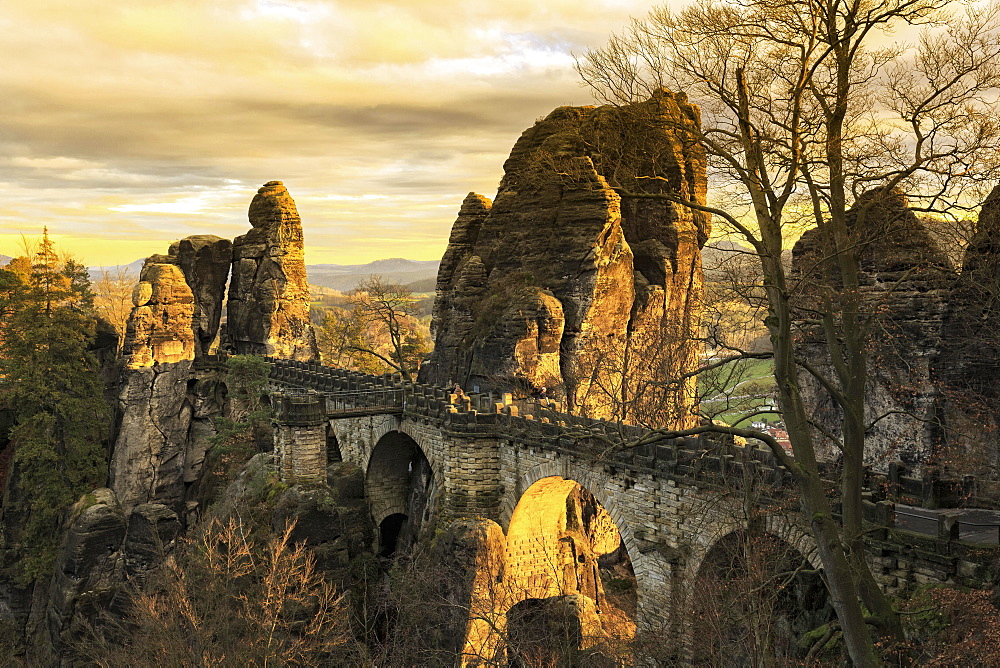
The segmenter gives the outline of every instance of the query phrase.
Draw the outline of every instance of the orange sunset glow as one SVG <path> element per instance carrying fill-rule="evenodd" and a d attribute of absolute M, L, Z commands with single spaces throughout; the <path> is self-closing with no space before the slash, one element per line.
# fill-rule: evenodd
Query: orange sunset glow
<path fill-rule="evenodd" d="M 11 0 L 0 14 L 0 58 L 0 185 L 5 193 L 0 211 L 0 254 L 17 255 L 22 235 L 38 235 L 46 225 L 58 243 L 89 265 L 120 264 L 163 250 L 171 240 L 202 232 L 234 237 L 247 229 L 246 207 L 259 184 L 277 178 L 287 185 L 303 215 L 309 263 L 359 263 L 392 256 L 438 260 L 462 198 L 471 190 L 493 195 L 507 154 L 520 132 L 557 105 L 592 103 L 574 69 L 574 54 L 603 43 L 610 32 L 653 5 L 643 0 L 380 1 L 328 0 L 186 0 L 96 3 L 91 0 Z"/>

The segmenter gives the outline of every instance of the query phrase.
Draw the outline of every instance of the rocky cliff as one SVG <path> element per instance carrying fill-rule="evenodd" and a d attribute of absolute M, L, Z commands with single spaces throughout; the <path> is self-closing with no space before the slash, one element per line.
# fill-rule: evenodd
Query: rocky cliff
<path fill-rule="evenodd" d="M 305 270 L 302 226 L 295 204 L 284 185 L 278 181 L 271 181 L 259 189 L 249 208 L 250 232 L 236 239 L 233 246 L 233 262 L 228 305 L 227 342 L 232 351 L 238 354 L 263 354 L 303 360 L 318 358 L 315 336 L 309 321 L 309 293 Z"/>
<path fill-rule="evenodd" d="M 225 306 L 227 278 L 231 275 L 227 344 L 240 353 L 270 354 L 307 359 L 317 354 L 309 321 L 301 223 L 287 190 L 277 181 L 262 187 L 250 206 L 251 231 L 233 242 L 213 235 L 195 235 L 171 244 L 169 252 L 147 258 L 136 287 L 123 350 L 124 361 L 117 398 L 120 422 L 111 458 L 109 489 L 95 490 L 71 510 L 51 583 L 36 583 L 32 599 L 21 601 L 18 623 L 42 662 L 55 664 L 72 655 L 72 645 L 86 634 L 86 623 L 103 610 L 120 615 L 127 588 L 140 582 L 147 572 L 161 563 L 177 535 L 205 511 L 200 507 L 203 467 L 215 433 L 214 419 L 231 413 L 225 380 L 216 369 L 194 364 L 215 347 Z M 358 537 L 334 530 L 351 522 L 335 523 L 300 499 L 292 503 L 293 488 L 283 498 L 282 521 L 302 516 L 327 528 L 305 538 L 318 545 L 333 569 L 353 557 L 368 535 Z M 341 515 L 354 517 L 358 500 Z M 1 597 L 12 600 L 18 591 Z"/>
<path fill-rule="evenodd" d="M 216 378 L 194 369 L 191 360 L 130 370 L 124 377 L 120 392 L 118 409 L 122 419 L 112 456 L 110 471 L 110 486 L 115 492 L 122 506 L 128 510 L 141 503 L 154 502 L 166 504 L 183 517 L 186 511 L 193 510 L 195 500 L 189 488 L 200 479 L 204 459 L 215 431 L 211 420 L 223 414 L 225 389 Z"/>
<path fill-rule="evenodd" d="M 870 328 L 868 386 L 866 390 L 866 422 L 872 423 L 866 437 L 865 463 L 883 471 L 891 460 L 899 459 L 916 465 L 931 456 L 940 432 L 938 416 L 939 391 L 932 368 L 942 346 L 942 328 L 954 274 L 949 261 L 908 206 L 906 196 L 896 191 L 874 190 L 864 194 L 848 214 L 848 226 L 854 243 L 859 246 L 859 289 L 863 323 Z M 805 324 L 818 318 L 816 311 L 836 310 L 842 307 L 841 296 L 847 293 L 837 277 L 835 257 L 825 246 L 818 228 L 804 233 L 793 249 L 793 275 L 802 281 L 797 303 L 806 310 L 800 311 L 799 335 L 802 355 L 829 378 L 835 378 L 825 342 L 817 325 Z M 840 410 L 813 377 L 803 372 L 798 380 L 810 415 L 835 437 L 840 435 Z M 826 458 L 836 458 L 838 450 L 829 439 L 817 432 L 817 440 Z"/>
<path fill-rule="evenodd" d="M 942 437 L 944 463 L 982 476 L 984 472 L 996 472 L 1000 463 L 1000 385 L 996 380 L 1000 372 L 1000 187 L 996 187 L 982 205 L 975 231 L 964 253 L 961 273 L 950 294 L 944 322 L 940 354 L 933 364 L 942 392 L 942 412 L 948 419 Z"/>
<path fill-rule="evenodd" d="M 197 370 L 191 361 L 209 352 L 218 333 L 228 277 L 232 273 L 227 329 L 229 344 L 237 353 L 269 354 L 305 359 L 316 356 L 315 341 L 309 320 L 301 222 L 289 193 L 280 182 L 270 182 L 260 189 L 250 205 L 251 231 L 233 242 L 211 235 L 190 236 L 171 245 L 167 255 L 154 255 L 146 260 L 135 293 L 123 352 L 127 361 L 118 398 L 121 421 L 111 463 L 110 485 L 125 510 L 151 501 L 167 505 L 182 517 L 193 508 L 192 486 L 198 481 L 213 432 L 212 418 L 222 414 L 226 390 L 215 377 Z"/>
<path fill-rule="evenodd" d="M 133 292 L 133 310 L 128 320 L 123 352 L 129 369 L 193 359 L 208 352 L 218 333 L 227 278 L 229 274 L 232 255 L 232 242 L 212 235 L 196 235 L 171 244 L 167 255 L 156 254 L 146 259 L 140 274 L 140 280 Z"/>
<path fill-rule="evenodd" d="M 544 387 L 579 412 L 625 420 L 682 423 L 689 419 L 690 399 L 683 396 L 656 397 L 657 406 L 672 406 L 666 414 L 639 413 L 618 403 L 616 390 L 624 376 L 640 385 L 643 375 L 665 376 L 690 367 L 694 349 L 681 343 L 698 327 L 702 284 L 700 250 L 710 231 L 709 218 L 670 200 L 680 198 L 704 203 L 706 191 L 704 151 L 692 138 L 700 113 L 684 96 L 662 91 L 645 102 L 625 107 L 560 107 L 521 135 L 504 166 L 505 173 L 494 201 L 472 192 L 463 203 L 439 271 L 433 317 L 434 353 L 420 371 L 422 381 L 528 393 Z"/>

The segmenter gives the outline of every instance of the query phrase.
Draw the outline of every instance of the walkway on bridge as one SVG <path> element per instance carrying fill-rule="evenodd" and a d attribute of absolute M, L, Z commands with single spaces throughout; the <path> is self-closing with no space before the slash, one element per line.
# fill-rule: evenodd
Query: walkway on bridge
<path fill-rule="evenodd" d="M 559 441 L 558 432 L 569 429 L 579 432 L 581 428 L 630 440 L 648 433 L 643 428 L 578 417 L 557 411 L 551 402 L 526 404 L 520 407 L 505 394 L 500 402 L 493 394 L 458 398 L 446 388 L 403 382 L 398 374 L 370 375 L 317 364 L 268 357 L 272 365 L 271 382 L 285 393 L 324 397 L 328 419 L 413 412 L 428 416 L 442 417 L 449 414 L 471 424 L 486 418 L 507 417 L 531 426 L 536 435 Z M 1000 545 L 1000 512 L 979 508 L 949 508 L 935 510 L 898 502 L 907 496 L 901 495 L 886 519 L 891 527 L 948 540 L 958 540 L 985 545 Z M 674 467 L 661 468 L 661 454 L 670 455 L 674 449 L 669 446 L 652 445 L 638 447 L 616 454 L 625 455 L 631 463 L 682 474 L 678 454 L 673 454 Z M 725 478 L 728 472 L 736 473 L 740 466 L 723 454 L 711 455 L 701 443 L 702 453 L 690 467 L 689 475 L 717 474 Z M 699 439 L 675 439 L 682 448 L 698 447 Z M 912 486 L 920 481 L 896 478 Z M 763 457 L 771 453 L 764 451 L 757 454 Z"/>

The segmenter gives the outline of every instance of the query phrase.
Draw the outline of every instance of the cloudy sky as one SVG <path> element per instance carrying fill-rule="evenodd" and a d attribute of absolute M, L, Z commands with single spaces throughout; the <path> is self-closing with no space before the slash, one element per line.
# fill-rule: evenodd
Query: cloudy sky
<path fill-rule="evenodd" d="M 573 53 L 602 45 L 611 32 L 652 7 L 649 0 L 34 0 L 4 0 L 0 26 L 0 254 L 16 255 L 21 235 L 38 235 L 45 224 L 60 245 L 91 266 L 124 263 L 165 249 L 171 240 L 202 232 L 234 237 L 247 229 L 246 208 L 257 187 L 270 179 L 285 181 L 304 220 L 308 263 L 360 263 L 382 258 L 439 259 L 462 198 L 471 190 L 494 196 L 505 157 L 521 132 L 557 105 L 592 103 L 573 71 Z"/>

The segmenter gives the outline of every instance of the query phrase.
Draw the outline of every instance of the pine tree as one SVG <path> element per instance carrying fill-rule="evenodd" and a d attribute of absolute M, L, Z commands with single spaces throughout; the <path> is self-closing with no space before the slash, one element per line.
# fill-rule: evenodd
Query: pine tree
<path fill-rule="evenodd" d="M 23 584 L 49 574 L 56 553 L 58 530 L 65 510 L 85 492 L 103 484 L 106 477 L 106 455 L 105 442 L 109 414 L 94 360 L 87 349 L 95 334 L 93 299 L 85 268 L 70 260 L 61 260 L 46 231 L 37 251 L 32 258 L 27 280 L 16 281 L 16 275 L 3 275 L 3 286 L 12 287 L 3 294 L 9 315 L 0 334 L 0 375 L 5 403 L 15 411 L 16 424 L 10 435 L 14 450 L 12 475 L 9 480 L 4 513 L 12 512 L 26 519 L 18 532 L 7 525 L 8 555 L 17 556 L 14 575 Z"/>

